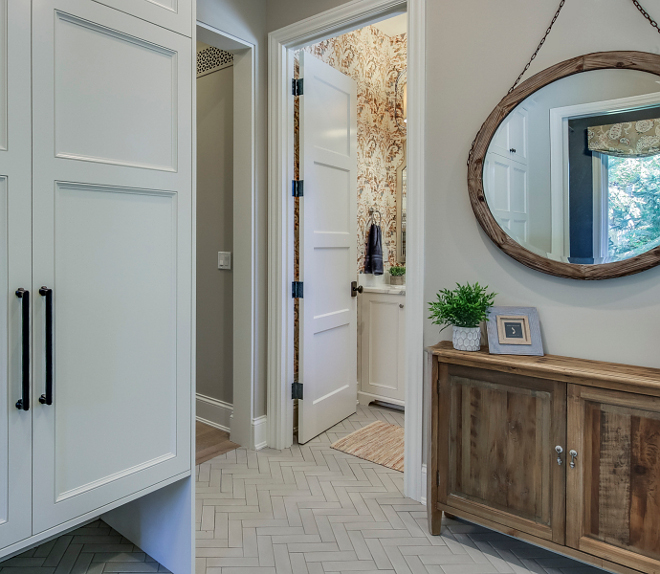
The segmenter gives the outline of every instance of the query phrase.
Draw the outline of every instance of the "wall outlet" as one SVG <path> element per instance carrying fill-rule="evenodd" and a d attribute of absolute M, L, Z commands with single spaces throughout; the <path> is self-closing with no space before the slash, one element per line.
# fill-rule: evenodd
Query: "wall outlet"
<path fill-rule="evenodd" d="M 218 252 L 218 270 L 231 270 L 231 258 L 232 260 L 231 252 Z"/>

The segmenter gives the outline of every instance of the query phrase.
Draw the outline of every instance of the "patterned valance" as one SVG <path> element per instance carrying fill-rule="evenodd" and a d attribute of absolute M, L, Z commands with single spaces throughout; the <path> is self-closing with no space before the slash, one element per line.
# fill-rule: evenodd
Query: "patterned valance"
<path fill-rule="evenodd" d="M 588 128 L 588 147 L 590 151 L 621 157 L 649 157 L 660 153 L 660 119 L 646 119 L 633 122 L 627 122 L 596 126 Z"/>

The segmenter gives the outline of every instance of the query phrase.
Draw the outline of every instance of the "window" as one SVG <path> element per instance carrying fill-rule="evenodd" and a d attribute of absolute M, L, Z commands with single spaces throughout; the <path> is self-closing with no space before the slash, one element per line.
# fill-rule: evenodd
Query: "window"
<path fill-rule="evenodd" d="M 616 261 L 628 258 L 647 251 L 660 244 L 660 155 L 639 158 L 635 157 L 626 158 L 594 153 L 594 168 L 600 163 L 600 170 L 594 169 L 595 196 L 594 233 L 601 238 L 595 237 L 595 246 L 600 245 L 600 256 L 607 261 Z"/>

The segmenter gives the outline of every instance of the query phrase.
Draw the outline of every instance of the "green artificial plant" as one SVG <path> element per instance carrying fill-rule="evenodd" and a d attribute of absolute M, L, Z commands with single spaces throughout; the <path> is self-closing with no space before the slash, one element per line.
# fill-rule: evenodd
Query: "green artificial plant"
<path fill-rule="evenodd" d="M 405 266 L 396 265 L 392 265 L 390 268 L 389 272 L 391 276 L 401 276 L 405 275 L 406 271 L 406 270 Z"/>
<path fill-rule="evenodd" d="M 482 321 L 487 320 L 487 312 L 492 305 L 496 294 L 487 292 L 489 286 L 483 287 L 477 282 L 472 285 L 468 283 L 464 285 L 457 284 L 457 288 L 451 291 L 447 289 L 439 291 L 437 295 L 437 301 L 429 303 L 430 317 L 433 323 L 442 326 L 441 332 L 450 325 L 466 328 L 474 328 L 479 326 Z"/>

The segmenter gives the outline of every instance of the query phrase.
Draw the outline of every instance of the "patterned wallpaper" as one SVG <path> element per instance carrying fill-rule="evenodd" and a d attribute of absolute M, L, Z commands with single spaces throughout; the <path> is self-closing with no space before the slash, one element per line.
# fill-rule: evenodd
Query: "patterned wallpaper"
<path fill-rule="evenodd" d="M 398 76 L 407 66 L 407 38 L 405 34 L 391 37 L 371 26 L 304 48 L 305 52 L 310 53 L 356 81 L 358 86 L 358 271 L 363 272 L 369 220 L 369 208 L 374 206 L 382 215 L 383 244 L 387 246 L 390 266 L 396 262 L 396 213 L 397 169 L 404 160 L 405 131 L 400 131 L 395 121 L 395 84 Z"/>

